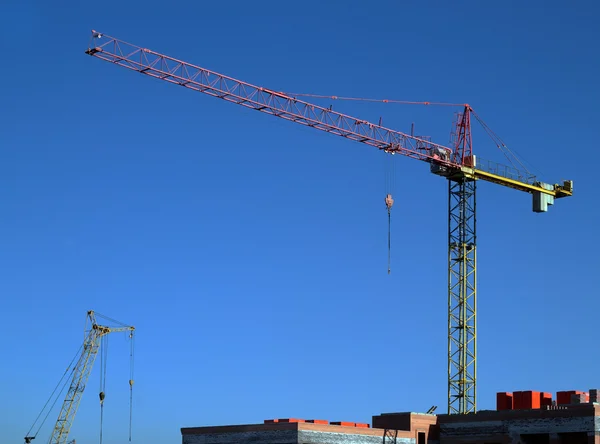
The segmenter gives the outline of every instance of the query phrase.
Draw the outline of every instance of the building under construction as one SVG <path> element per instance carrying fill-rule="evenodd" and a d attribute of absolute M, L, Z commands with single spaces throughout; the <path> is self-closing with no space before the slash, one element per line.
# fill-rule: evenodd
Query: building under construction
<path fill-rule="evenodd" d="M 182 444 L 410 444 L 600 444 L 600 405 L 598 401 L 598 393 L 595 389 L 588 392 L 572 391 L 558 392 L 555 400 L 550 393 L 530 391 L 497 394 L 497 409 L 462 415 L 415 413 L 387 413 L 373 416 L 371 424 L 339 421 L 333 422 L 315 419 L 269 419 L 260 424 L 181 428 Z"/>

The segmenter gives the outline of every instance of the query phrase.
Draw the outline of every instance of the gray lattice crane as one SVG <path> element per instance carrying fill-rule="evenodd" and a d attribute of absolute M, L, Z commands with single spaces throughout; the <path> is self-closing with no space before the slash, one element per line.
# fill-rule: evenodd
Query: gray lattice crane
<path fill-rule="evenodd" d="M 133 361 L 133 343 L 135 327 L 117 323 L 121 326 L 110 327 L 98 324 L 96 318 L 97 313 L 90 310 L 87 314 L 84 341 L 76 358 L 74 367 L 72 362 L 64 376 L 71 372 L 71 381 L 49 440 L 49 444 L 75 444 L 75 439 L 67 443 L 68 436 L 93 367 L 101 345 L 102 339 L 111 333 L 122 332 L 128 332 L 131 345 L 131 357 Z M 57 387 L 40 413 L 24 439 L 26 444 L 30 443 L 36 438 L 43 424 L 43 420 L 35 434 L 31 435 L 32 431 L 56 392 L 62 381 L 62 378 Z M 131 392 L 133 385 L 133 375 L 131 372 L 129 383 Z M 104 391 L 102 390 L 99 395 L 102 406 L 104 399 Z M 114 322 L 118 322 L 101 315 L 97 315 Z"/>

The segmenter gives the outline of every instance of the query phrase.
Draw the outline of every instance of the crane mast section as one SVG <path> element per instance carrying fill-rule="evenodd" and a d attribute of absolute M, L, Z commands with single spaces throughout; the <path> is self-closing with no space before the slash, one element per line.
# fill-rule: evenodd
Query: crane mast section
<path fill-rule="evenodd" d="M 91 329 L 84 341 L 83 351 L 78 360 L 73 372 L 73 378 L 62 406 L 50 440 L 50 444 L 61 444 L 66 443 L 68 435 L 80 403 L 81 397 L 90 374 L 97 355 L 100 335 L 96 329 Z"/>
<path fill-rule="evenodd" d="M 387 152 L 396 153 L 427 162 L 435 161 L 455 170 L 460 166 L 439 158 L 436 153 L 445 153 L 449 159 L 451 149 L 439 144 L 380 126 L 364 120 L 342 114 L 295 98 L 281 93 L 240 81 L 232 78 L 114 38 L 94 32 L 94 44 L 85 52 L 89 55 L 161 80 L 175 84 L 278 117 L 376 147 Z M 102 44 L 98 45 L 100 38 L 108 40 Z"/>

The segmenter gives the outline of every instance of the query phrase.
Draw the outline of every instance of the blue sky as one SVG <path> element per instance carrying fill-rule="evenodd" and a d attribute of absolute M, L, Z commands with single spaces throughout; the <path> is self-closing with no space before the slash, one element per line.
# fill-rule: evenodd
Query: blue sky
<path fill-rule="evenodd" d="M 598 138 L 598 6 L 593 2 L 393 2 L 323 1 L 191 2 L 20 2 L 8 0 L 0 13 L 0 46 L 4 60 L 1 116 L 2 300 L 0 442 L 20 442 L 81 342 L 86 310 L 92 309 L 137 327 L 133 441 L 140 443 L 180 443 L 179 427 L 260 422 L 277 416 L 369 422 L 372 415 L 392 411 L 425 411 L 433 404 L 445 412 L 447 341 L 447 184 L 416 160 L 395 157 L 392 274 L 387 276 L 384 158 L 375 149 L 141 76 L 84 55 L 91 29 L 275 90 L 329 95 L 470 103 L 482 118 L 548 182 L 574 179 L 576 197 L 559 201 L 545 214 L 533 214 L 530 195 L 485 183 L 478 186 L 479 409 L 494 408 L 496 391 L 587 389 L 598 385 L 594 335 L 599 245 L 595 153 Z M 414 121 L 418 132 L 446 145 L 452 120 L 452 109 L 337 101 L 334 109 L 406 132 Z M 128 348 L 124 337 L 110 339 L 104 444 L 126 442 L 128 420 Z M 83 443 L 98 440 L 99 368 L 94 369 L 70 436 Z M 502 162 L 502 154 L 479 131 L 474 142 L 477 155 Z M 45 440 L 56 415 L 52 414 L 38 439 Z"/>

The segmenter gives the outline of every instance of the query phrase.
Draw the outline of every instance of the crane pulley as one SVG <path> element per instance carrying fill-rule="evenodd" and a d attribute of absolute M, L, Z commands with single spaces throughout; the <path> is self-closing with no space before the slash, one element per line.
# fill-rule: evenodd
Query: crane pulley
<path fill-rule="evenodd" d="M 296 96 L 257 86 L 97 32 L 93 31 L 86 54 L 124 68 L 173 84 L 306 126 L 372 146 L 387 153 L 396 154 L 430 163 L 430 171 L 448 180 L 448 341 L 448 413 L 468 414 L 476 411 L 476 223 L 476 182 L 485 181 L 528 193 L 533 196 L 533 211 L 539 213 L 546 212 L 555 199 L 573 196 L 573 182 L 567 180 L 559 184 L 544 183 L 528 172 L 513 166 L 502 165 L 477 158 L 473 150 L 471 131 L 471 115 L 480 121 L 468 103 L 457 116 L 451 147 L 435 143 L 428 138 L 415 136 L 384 127 L 381 123 L 377 124 L 301 100 Z M 390 257 L 390 225 L 393 200 L 390 193 L 385 199 L 388 212 L 388 273 Z M 418 102 L 426 105 L 432 102 Z"/>

